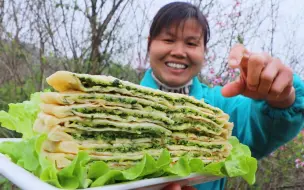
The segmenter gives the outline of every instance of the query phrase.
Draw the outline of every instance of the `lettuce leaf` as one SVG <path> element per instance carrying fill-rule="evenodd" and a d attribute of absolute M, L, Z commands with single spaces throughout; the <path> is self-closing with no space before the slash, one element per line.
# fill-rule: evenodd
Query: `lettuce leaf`
<path fill-rule="evenodd" d="M 255 182 L 255 174 L 257 170 L 257 161 L 255 158 L 251 157 L 251 152 L 248 146 L 241 144 L 237 138 L 232 136 L 229 140 L 229 142 L 233 147 L 229 156 L 224 163 L 226 172 L 229 177 L 233 177 L 240 176 L 250 184 L 254 184 Z"/>
<path fill-rule="evenodd" d="M 6 128 L 20 133 L 24 136 L 21 138 L 28 139 L 34 136 L 35 134 L 32 128 L 38 113 L 40 110 L 39 106 L 40 102 L 40 92 L 38 92 L 33 94 L 32 93 L 30 101 L 25 101 L 21 103 L 9 104 L 9 111 L 7 112 L 3 111 L 0 111 L 0 122 L 1 126 Z"/>
<path fill-rule="evenodd" d="M 254 184 L 255 180 L 255 175 L 257 168 L 257 162 L 255 158 L 252 158 L 248 147 L 242 144 L 233 136 L 229 141 L 233 147 L 230 156 L 223 162 L 204 164 L 202 160 L 195 158 L 191 158 L 186 155 L 180 158 L 177 162 L 173 164 L 168 150 L 164 149 L 158 160 L 156 160 L 147 153 L 137 165 L 125 170 L 116 170 L 110 169 L 106 163 L 102 161 L 91 161 L 87 152 L 79 152 L 70 165 L 59 171 L 56 169 L 55 164 L 47 160 L 40 152 L 43 141 L 46 139 L 46 135 L 40 135 L 29 140 L 25 140 L 20 142 L 5 142 L 0 144 L 0 152 L 8 156 L 16 163 L 22 167 L 38 176 L 42 180 L 59 188 L 70 189 L 104 186 L 108 184 L 112 184 L 162 176 L 187 176 L 193 172 L 197 172 L 203 175 L 213 175 L 221 177 L 233 177 L 240 176 L 250 184 Z"/>
<path fill-rule="evenodd" d="M 38 158 L 34 149 L 35 139 L 30 139 L 32 140 L 28 140 L 19 142 L 6 142 L 0 143 L 0 147 L 1 153 L 9 156 L 13 162 L 27 170 L 32 172 L 36 174 L 39 169 L 39 165 Z"/>

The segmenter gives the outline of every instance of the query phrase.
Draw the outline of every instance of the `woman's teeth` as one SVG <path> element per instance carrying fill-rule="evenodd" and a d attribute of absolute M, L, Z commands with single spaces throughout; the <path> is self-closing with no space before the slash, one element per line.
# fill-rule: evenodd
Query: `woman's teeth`
<path fill-rule="evenodd" d="M 173 63 L 166 63 L 167 66 L 172 68 L 181 69 L 185 69 L 187 66 L 183 64 Z"/>

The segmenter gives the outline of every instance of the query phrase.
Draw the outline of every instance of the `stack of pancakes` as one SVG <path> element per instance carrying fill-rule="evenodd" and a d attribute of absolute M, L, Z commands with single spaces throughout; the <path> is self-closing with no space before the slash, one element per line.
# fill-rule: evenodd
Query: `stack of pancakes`
<path fill-rule="evenodd" d="M 57 168 L 60 169 L 70 164 L 79 151 L 87 151 L 92 160 L 101 160 L 107 163 L 110 168 L 121 169 L 129 168 L 139 162 L 146 152 L 157 160 L 163 149 L 167 149 L 171 156 L 173 163 L 183 155 L 187 155 L 192 158 L 199 158 L 206 163 L 223 161 L 230 154 L 231 146 L 227 141 L 231 134 L 233 124 L 228 121 L 229 117 L 221 110 L 189 96 L 165 92 L 144 87 L 109 76 L 101 76 L 73 73 L 65 71 L 59 71 L 47 78 L 47 83 L 59 92 L 46 92 L 41 95 L 41 110 L 35 123 L 34 130 L 39 133 L 47 133 L 47 139 L 43 145 L 43 152 L 49 160 L 55 162 Z"/>

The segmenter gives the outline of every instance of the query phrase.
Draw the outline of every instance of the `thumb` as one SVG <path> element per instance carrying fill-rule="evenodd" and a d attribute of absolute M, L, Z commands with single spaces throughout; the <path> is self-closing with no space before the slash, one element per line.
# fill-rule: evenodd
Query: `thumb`
<path fill-rule="evenodd" d="M 228 97 L 232 97 L 243 93 L 246 87 L 246 85 L 242 77 L 240 78 L 239 78 L 235 81 L 227 84 L 222 88 L 221 92 L 223 96 Z"/>
<path fill-rule="evenodd" d="M 228 62 L 228 66 L 233 69 L 239 68 L 240 65 L 238 60 L 233 58 L 231 59 L 229 59 Z"/>

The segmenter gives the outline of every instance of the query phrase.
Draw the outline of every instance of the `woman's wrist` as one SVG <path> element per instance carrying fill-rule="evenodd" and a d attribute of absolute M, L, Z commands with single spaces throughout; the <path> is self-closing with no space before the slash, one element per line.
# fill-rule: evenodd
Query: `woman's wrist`
<path fill-rule="evenodd" d="M 277 101 L 271 100 L 267 101 L 268 104 L 273 107 L 276 108 L 284 109 L 290 107 L 294 102 L 296 97 L 294 89 L 293 91 L 285 100 Z"/>

